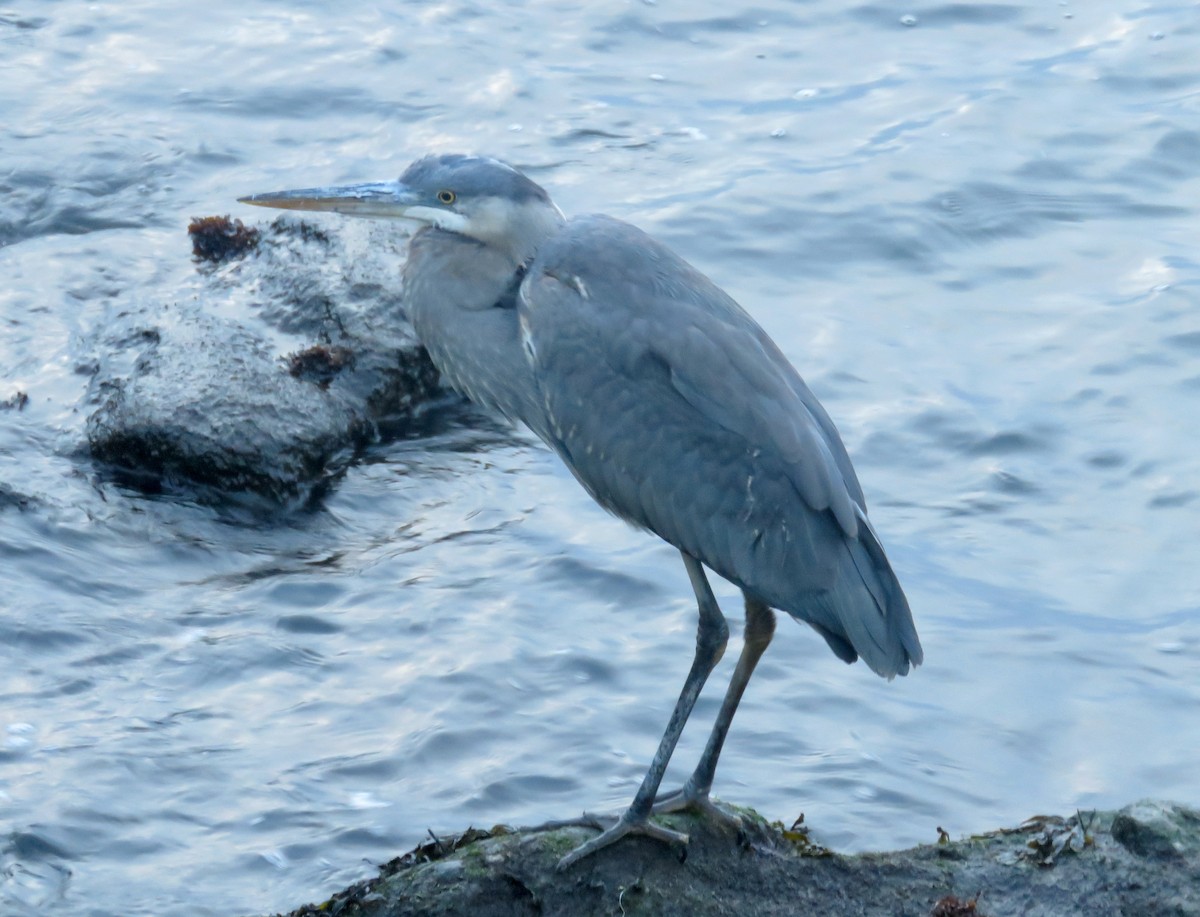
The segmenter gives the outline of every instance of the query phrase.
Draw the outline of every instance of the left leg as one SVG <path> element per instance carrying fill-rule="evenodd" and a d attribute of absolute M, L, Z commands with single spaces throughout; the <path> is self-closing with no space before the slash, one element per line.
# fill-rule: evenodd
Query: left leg
<path fill-rule="evenodd" d="M 723 654 L 728 638 L 728 627 L 709 585 L 700 562 L 686 553 L 681 552 L 697 599 L 699 614 L 696 648 L 693 662 L 656 754 L 630 807 L 611 827 L 566 855 L 558 864 L 559 870 L 631 833 L 640 833 L 677 843 L 686 843 L 686 836 L 650 823 L 649 818 L 661 780 L 675 746 L 705 681 Z M 599 819 L 585 815 L 586 823 L 600 827 Z"/>
<path fill-rule="evenodd" d="M 745 598 L 746 623 L 743 648 L 705 749 L 693 773 L 682 789 L 656 800 L 653 812 L 662 813 L 696 807 L 728 820 L 728 815 L 716 809 L 709 799 L 718 759 L 735 713 L 750 678 L 759 660 L 771 641 L 775 628 L 775 614 L 767 605 L 747 594 Z"/>

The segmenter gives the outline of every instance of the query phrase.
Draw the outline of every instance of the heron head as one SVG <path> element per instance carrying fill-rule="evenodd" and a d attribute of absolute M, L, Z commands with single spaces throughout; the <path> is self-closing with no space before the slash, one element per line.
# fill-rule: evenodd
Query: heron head
<path fill-rule="evenodd" d="M 398 180 L 257 194 L 238 199 L 243 203 L 283 209 L 336 212 L 351 216 L 409 220 L 470 238 L 510 253 L 517 263 L 531 258 L 541 241 L 561 225 L 564 218 L 544 189 L 510 165 L 492 158 L 456 154 L 428 155 L 409 166 Z"/>

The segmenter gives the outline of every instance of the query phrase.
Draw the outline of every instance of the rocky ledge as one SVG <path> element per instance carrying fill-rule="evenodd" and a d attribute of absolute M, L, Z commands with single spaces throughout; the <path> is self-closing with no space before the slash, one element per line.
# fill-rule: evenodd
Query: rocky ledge
<path fill-rule="evenodd" d="M 472 915 L 478 917 L 521 915 L 656 915 L 686 917 L 713 915 L 878 915 L 884 917 L 1002 917 L 1006 915 L 1158 917 L 1200 915 L 1200 811 L 1173 803 L 1142 801 L 1115 812 L 1082 812 L 1070 817 L 1036 816 L 1015 827 L 954 841 L 943 835 L 934 843 L 899 852 L 839 855 L 812 843 L 802 827 L 768 823 L 751 811 L 739 810 L 744 825 L 740 831 L 711 819 L 685 814 L 663 817 L 662 822 L 691 836 L 686 851 L 641 838 L 626 839 L 560 873 L 555 869 L 558 858 L 594 832 L 584 828 L 470 830 L 456 837 L 435 839 L 383 866 L 378 877 L 354 885 L 322 903 L 298 908 L 289 917 L 407 917 L 411 915 Z"/>

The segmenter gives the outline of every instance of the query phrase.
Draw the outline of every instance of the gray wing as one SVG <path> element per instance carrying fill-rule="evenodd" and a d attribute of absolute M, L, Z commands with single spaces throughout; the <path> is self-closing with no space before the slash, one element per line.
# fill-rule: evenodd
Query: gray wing
<path fill-rule="evenodd" d="M 737 304 L 694 268 L 634 227 L 602 216 L 576 220 L 542 250 L 525 279 L 518 305 L 523 336 L 546 414 L 543 435 L 597 501 L 621 517 L 649 529 L 770 604 L 808 621 L 850 662 L 859 653 L 885 675 L 904 670 L 916 656 L 899 645 L 887 620 L 893 592 L 904 600 L 866 518 L 861 489 L 833 424 L 778 348 Z M 912 623 L 905 603 L 900 616 Z"/>
<path fill-rule="evenodd" d="M 834 425 L 794 369 L 761 328 L 723 291 L 677 256 L 632 226 L 603 216 L 575 220 L 537 259 L 522 289 L 522 313 L 531 343 L 541 356 L 535 365 L 546 396 L 554 400 L 563 420 L 574 420 L 571 406 L 582 407 L 587 395 L 581 384 L 622 382 L 637 387 L 656 381 L 667 382 L 670 392 L 656 391 L 658 397 L 683 398 L 705 428 L 718 427 L 779 458 L 801 498 L 812 510 L 830 510 L 848 536 L 857 530 L 855 505 L 865 505 L 861 489 Z M 609 429 L 614 448 L 629 430 Z M 599 377 L 589 383 L 584 382 L 590 372 Z M 589 415 L 599 406 L 587 404 Z M 639 391 L 648 398 L 653 388 Z"/>

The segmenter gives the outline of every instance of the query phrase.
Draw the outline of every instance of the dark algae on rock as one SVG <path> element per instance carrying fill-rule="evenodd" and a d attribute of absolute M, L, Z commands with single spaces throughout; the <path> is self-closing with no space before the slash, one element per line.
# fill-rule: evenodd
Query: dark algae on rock
<path fill-rule="evenodd" d="M 212 216 L 193 219 L 188 228 L 188 234 L 192 241 L 194 258 L 218 263 L 231 258 L 241 257 L 256 247 L 259 241 L 260 233 L 258 229 L 246 226 L 240 219 L 232 219 L 228 216 Z"/>

